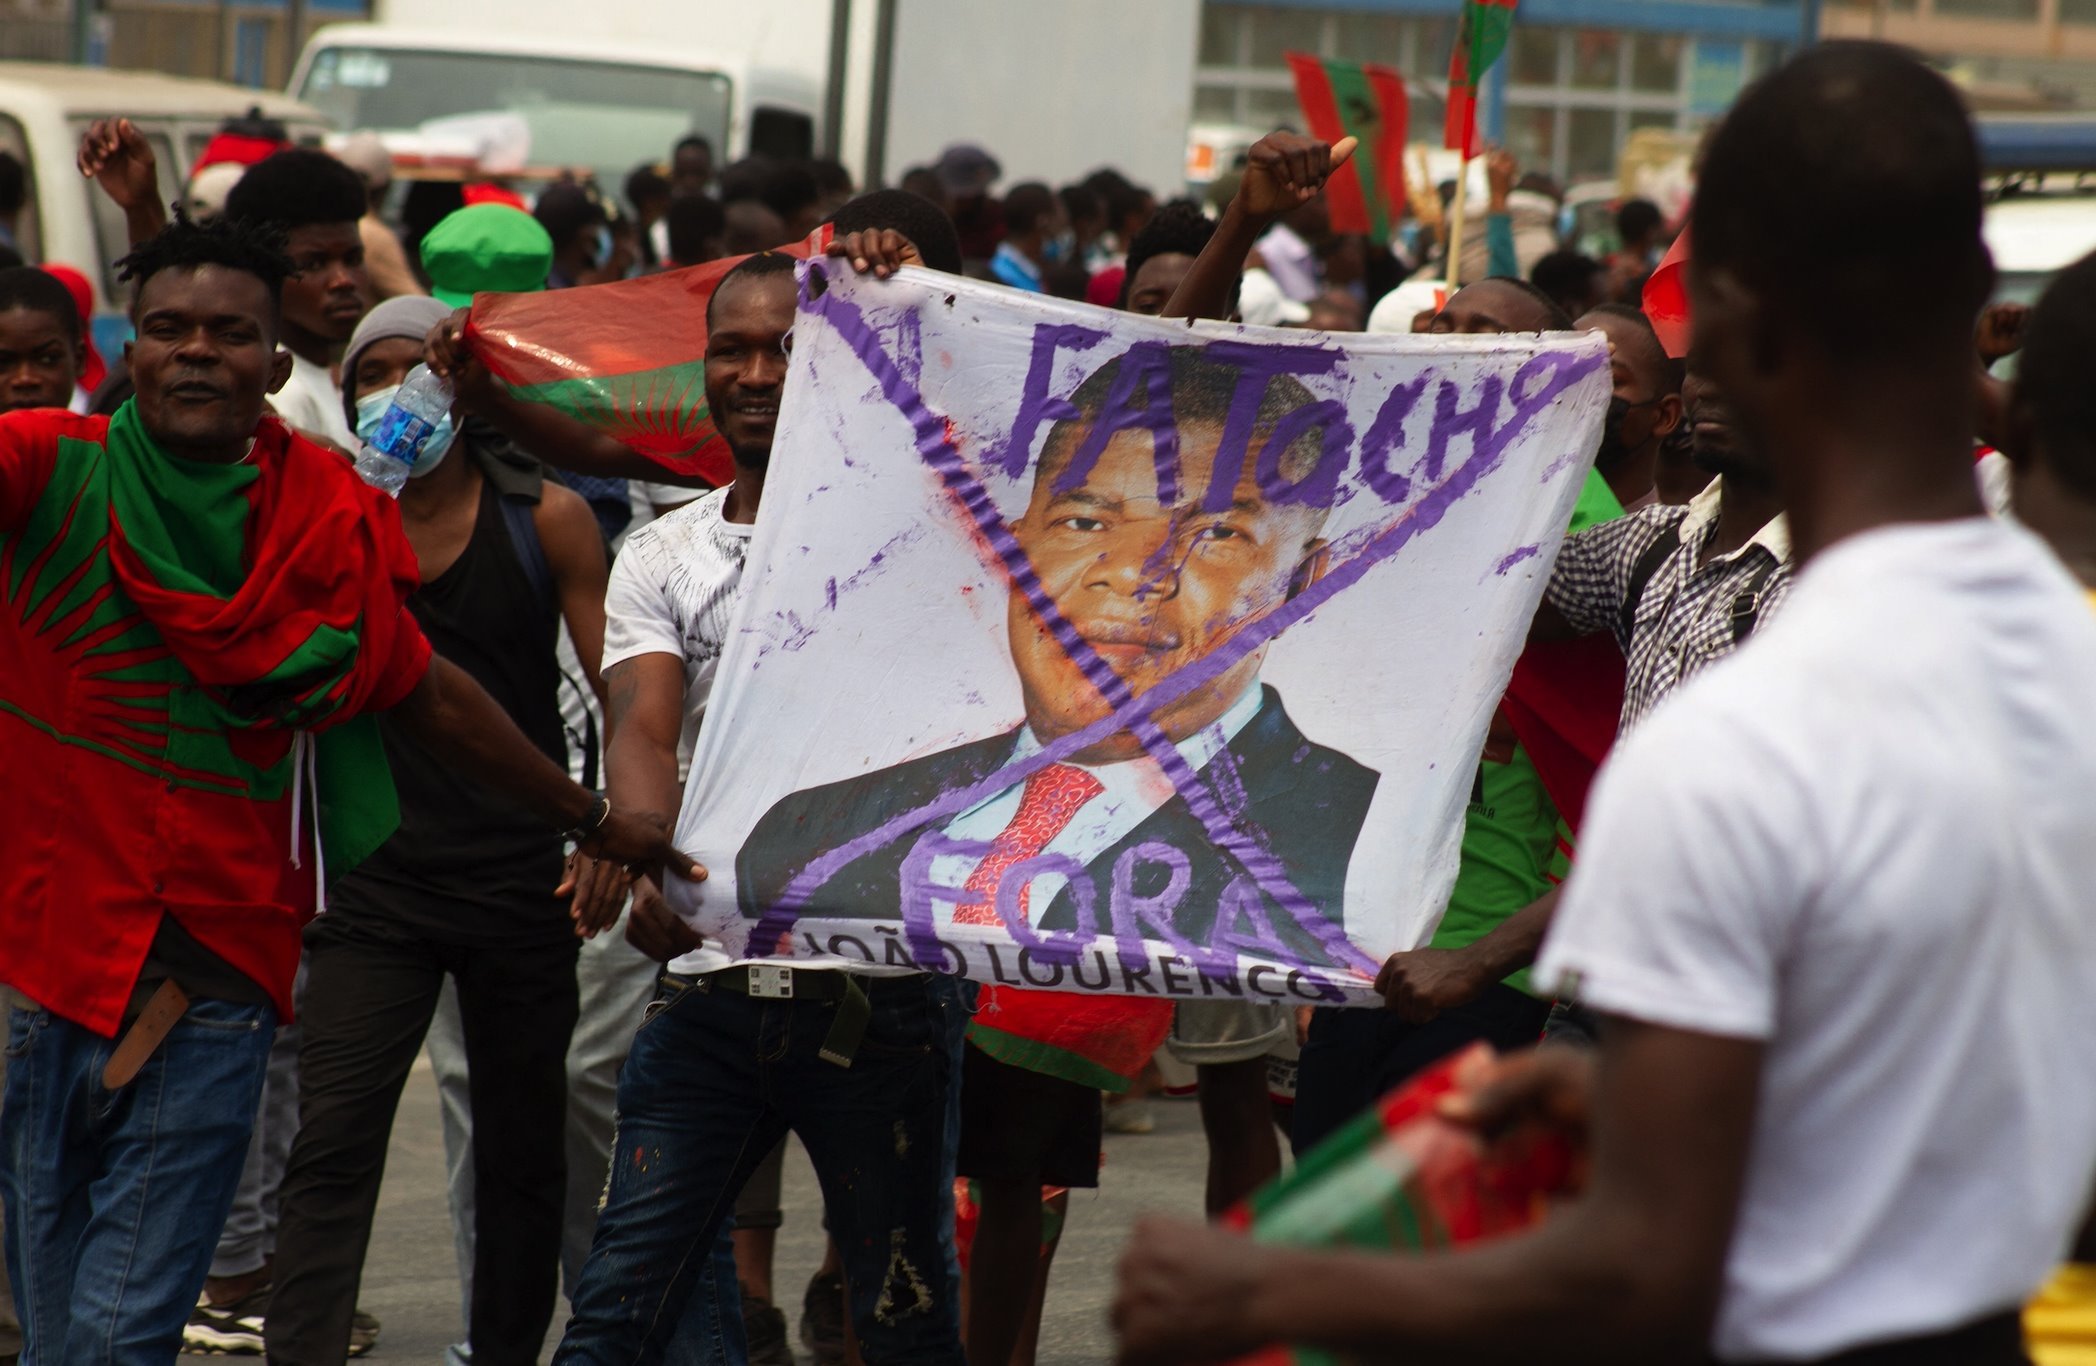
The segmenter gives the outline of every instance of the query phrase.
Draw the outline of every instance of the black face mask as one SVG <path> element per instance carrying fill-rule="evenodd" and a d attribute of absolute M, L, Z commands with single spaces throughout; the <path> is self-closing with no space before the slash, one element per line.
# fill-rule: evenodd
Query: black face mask
<path fill-rule="evenodd" d="M 1619 395 L 1612 395 L 1610 401 L 1596 458 L 1596 468 L 1605 471 L 1617 468 L 1628 459 L 1633 448 L 1625 439 L 1623 427 L 1631 412 L 1656 405 L 1660 400 L 1656 399 L 1635 404 Z"/>

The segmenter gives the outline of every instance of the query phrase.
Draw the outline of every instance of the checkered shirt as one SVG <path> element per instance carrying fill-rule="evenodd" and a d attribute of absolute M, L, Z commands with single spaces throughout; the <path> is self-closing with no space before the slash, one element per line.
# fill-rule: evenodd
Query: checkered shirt
<path fill-rule="evenodd" d="M 1689 505 L 1658 505 L 1583 530 L 1564 541 L 1547 590 L 1547 600 L 1581 635 L 1609 631 L 1624 651 L 1627 677 L 1619 728 L 1626 733 L 1689 676 L 1735 649 L 1734 616 L 1759 578 L 1757 630 L 1787 597 L 1792 574 L 1787 526 L 1780 515 L 1737 551 L 1697 567 L 1697 557 L 1716 529 L 1720 482 L 1716 481 Z M 1622 609 L 1638 564 L 1669 527 L 1679 527 L 1679 543 L 1646 582 L 1635 612 L 1635 628 L 1627 640 L 1623 634 Z"/>

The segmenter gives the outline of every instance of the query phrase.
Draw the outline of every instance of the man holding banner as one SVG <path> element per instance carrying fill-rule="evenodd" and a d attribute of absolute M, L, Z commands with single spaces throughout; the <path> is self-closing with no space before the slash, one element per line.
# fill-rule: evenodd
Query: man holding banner
<path fill-rule="evenodd" d="M 604 1209 L 557 1363 L 660 1360 L 676 1339 L 734 1330 L 732 1269 L 713 1251 L 739 1191 L 789 1128 L 802 1139 L 822 1184 L 830 1229 L 844 1261 L 857 1340 L 867 1362 L 962 1362 L 951 1246 L 952 1159 L 946 1136 L 962 1010 L 953 982 L 912 970 L 831 960 L 789 966 L 736 961 L 669 914 L 648 886 L 636 898 L 628 937 L 652 956 L 671 961 L 619 1079 L 619 1135 Z M 649 603 L 645 585 L 629 582 L 616 599 L 614 708 L 621 721 L 612 752 L 611 790 L 666 819 L 676 806 L 676 745 L 685 703 L 704 709 L 729 611 L 739 592 L 746 542 L 767 478 L 795 307 L 792 260 L 773 253 L 747 259 L 723 277 L 708 302 L 707 401 L 735 459 L 736 481 L 672 517 L 678 527 L 711 528 L 715 552 L 685 558 Z M 652 657 L 668 668 L 634 669 Z"/>

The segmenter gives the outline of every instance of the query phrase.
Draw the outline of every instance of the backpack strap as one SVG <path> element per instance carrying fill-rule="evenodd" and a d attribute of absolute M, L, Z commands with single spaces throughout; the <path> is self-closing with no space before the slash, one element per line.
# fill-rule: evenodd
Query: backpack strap
<path fill-rule="evenodd" d="M 1667 560 L 1681 545 L 1679 521 L 1666 527 L 1640 557 L 1631 572 L 1621 610 L 1621 634 L 1626 652 L 1634 635 L 1637 617 L 1643 596 L 1651 581 Z"/>
<path fill-rule="evenodd" d="M 524 497 L 501 494 L 498 498 L 505 525 L 508 530 L 512 547 L 527 579 L 538 596 L 549 605 L 558 602 L 552 575 L 534 520 L 535 501 Z"/>
<path fill-rule="evenodd" d="M 516 558 L 535 593 L 547 607 L 558 609 L 558 595 L 534 518 L 536 500 L 524 495 L 500 494 L 498 500 Z M 570 729 L 569 738 L 580 746 L 583 757 L 581 784 L 593 790 L 598 786 L 598 735 L 597 724 L 586 685 L 562 671 L 561 684 L 572 689 L 582 698 L 583 733 L 577 737 Z"/>
<path fill-rule="evenodd" d="M 1768 555 L 1735 598 L 1731 610 L 1732 640 L 1735 646 L 1745 641 L 1756 627 L 1763 602 L 1763 590 L 1781 566 L 1773 555 Z"/>

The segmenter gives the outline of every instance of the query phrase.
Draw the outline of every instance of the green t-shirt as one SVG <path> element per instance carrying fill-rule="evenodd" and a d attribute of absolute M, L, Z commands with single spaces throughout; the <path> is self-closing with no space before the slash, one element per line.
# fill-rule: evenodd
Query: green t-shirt
<path fill-rule="evenodd" d="M 1546 893 L 1570 865 L 1560 844 L 1561 820 L 1525 750 L 1517 746 L 1509 762 L 1479 761 L 1461 845 L 1461 865 L 1447 908 L 1429 946 L 1450 950 L 1470 945 Z M 1505 979 L 1508 985 L 1533 995 L 1527 968 Z"/>
<path fill-rule="evenodd" d="M 1481 759 L 1466 816 L 1459 871 L 1447 909 L 1428 946 L 1447 949 L 1466 947 L 1542 896 L 1569 871 L 1570 835 L 1526 751 L 1517 745 L 1506 764 Z M 1623 515 L 1623 509 L 1598 472 L 1589 471 L 1568 529 L 1573 532 Z M 1527 969 L 1505 978 L 1507 984 L 1534 996 Z"/>

